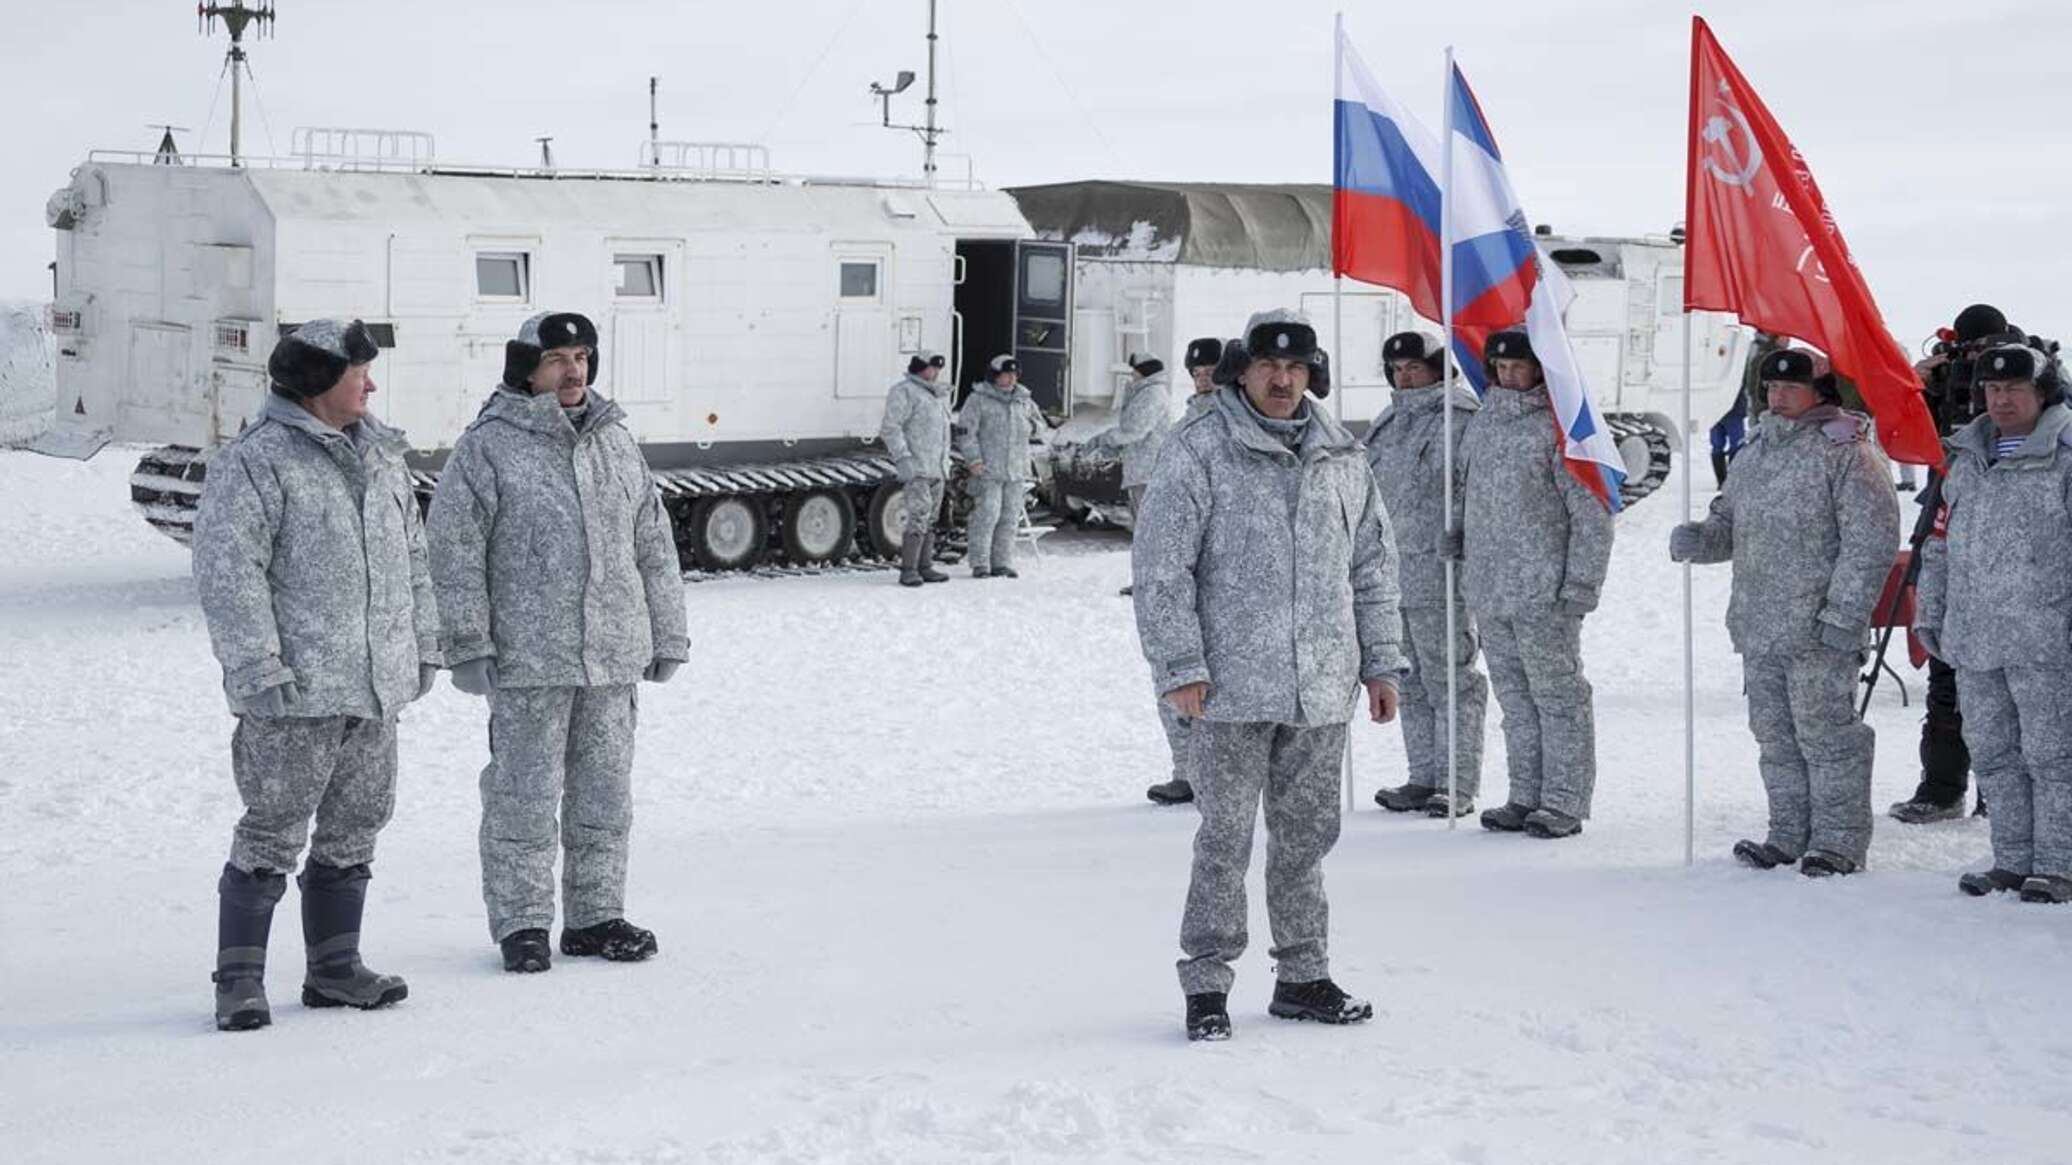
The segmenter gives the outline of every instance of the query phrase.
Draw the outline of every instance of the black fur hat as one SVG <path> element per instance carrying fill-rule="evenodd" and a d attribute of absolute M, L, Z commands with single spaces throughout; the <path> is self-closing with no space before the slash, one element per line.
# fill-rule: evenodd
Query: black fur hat
<path fill-rule="evenodd" d="M 1129 358 L 1129 363 L 1133 372 L 1140 378 L 1147 378 L 1166 370 L 1163 362 L 1155 357 L 1144 353 L 1133 353 Z"/>
<path fill-rule="evenodd" d="M 1254 359 L 1269 358 L 1306 359 L 1319 349 L 1314 326 L 1302 321 L 1270 319 L 1259 323 L 1248 331 L 1246 338 L 1247 355 Z"/>
<path fill-rule="evenodd" d="M 922 350 L 915 353 L 910 359 L 907 369 L 908 375 L 919 375 L 925 368 L 932 367 L 942 370 L 946 365 L 946 359 L 943 355 L 927 350 Z"/>
<path fill-rule="evenodd" d="M 1813 358 L 1809 352 L 1798 349 L 1781 349 L 1764 357 L 1760 365 L 1758 374 L 1761 381 L 1775 381 L 1806 384 L 1817 387 L 1818 376 Z"/>
<path fill-rule="evenodd" d="M 326 318 L 306 322 L 277 342 L 267 361 L 272 391 L 297 402 L 319 396 L 336 386 L 351 365 L 371 363 L 380 351 L 362 320 L 349 321 Z"/>
<path fill-rule="evenodd" d="M 1247 360 L 1272 359 L 1293 359 L 1305 362 L 1310 371 L 1308 391 L 1320 399 L 1328 396 L 1330 385 L 1328 356 L 1319 345 L 1314 327 L 1304 313 L 1284 308 L 1254 313 L 1247 323 L 1245 346 Z"/>
<path fill-rule="evenodd" d="M 1536 364 L 1538 360 L 1528 335 L 1523 329 L 1506 329 L 1490 335 L 1485 344 L 1484 360 L 1492 362 L 1497 359 L 1533 360 Z"/>
<path fill-rule="evenodd" d="M 587 317 L 573 311 L 538 314 L 524 322 L 517 337 L 506 343 L 506 358 L 503 382 L 508 388 L 524 390 L 546 351 L 557 348 L 583 346 L 591 350 L 586 384 L 595 384 L 601 368 L 601 354 L 596 327 Z"/>
<path fill-rule="evenodd" d="M 1224 347 L 1224 341 L 1214 337 L 1194 339 L 1188 345 L 1182 366 L 1190 371 L 1199 367 L 1214 367 L 1220 362 Z"/>
<path fill-rule="evenodd" d="M 1395 385 L 1393 364 L 1402 360 L 1422 360 L 1431 368 L 1435 376 L 1444 377 L 1445 355 L 1437 337 L 1414 331 L 1406 331 L 1390 336 L 1383 345 L 1383 373 L 1390 386 Z"/>
<path fill-rule="evenodd" d="M 1981 354 L 1977 361 L 1976 378 L 1980 384 L 1991 381 L 2030 381 L 2036 385 L 2046 407 L 2064 400 L 2064 372 L 2055 356 L 2056 346 L 2031 336 L 2029 344 L 2009 344 L 1992 348 Z"/>
<path fill-rule="evenodd" d="M 1495 386 L 1498 381 L 1495 368 L 1497 359 L 1529 360 L 1538 365 L 1540 361 L 1533 350 L 1528 333 L 1523 328 L 1513 328 L 1492 333 L 1484 343 L 1484 369 L 1488 384 Z"/>

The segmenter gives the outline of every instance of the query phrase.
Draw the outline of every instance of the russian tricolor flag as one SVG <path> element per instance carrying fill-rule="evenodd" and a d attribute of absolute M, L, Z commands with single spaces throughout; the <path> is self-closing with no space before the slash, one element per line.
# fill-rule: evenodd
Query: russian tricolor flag
<path fill-rule="evenodd" d="M 1588 395 L 1561 318 L 1574 293 L 1556 266 L 1542 262 L 1483 111 L 1458 68 L 1448 77 L 1448 136 L 1453 149 L 1452 190 L 1443 192 L 1435 175 L 1446 173 L 1445 159 L 1431 134 L 1380 87 L 1341 31 L 1335 124 L 1334 273 L 1402 291 L 1421 317 L 1442 320 L 1443 255 L 1452 259 L 1452 342 L 1463 373 L 1479 390 L 1485 389 L 1481 353 L 1488 334 L 1523 322 L 1545 372 L 1558 435 L 1569 470 L 1610 510 L 1622 508 L 1618 489 L 1625 476 L 1624 462 Z"/>

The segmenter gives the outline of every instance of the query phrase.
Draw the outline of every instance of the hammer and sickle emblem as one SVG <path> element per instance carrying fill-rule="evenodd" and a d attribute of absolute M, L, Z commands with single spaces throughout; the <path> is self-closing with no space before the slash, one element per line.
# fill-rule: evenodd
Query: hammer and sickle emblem
<path fill-rule="evenodd" d="M 1722 82 L 1717 111 L 1709 117 L 1701 131 L 1701 138 L 1709 148 L 1701 163 L 1706 172 L 1718 181 L 1741 190 L 1745 195 L 1753 196 L 1752 180 L 1762 167 L 1763 157 L 1754 144 L 1752 129 L 1744 114 L 1726 99 L 1730 94 Z M 1734 139 L 1737 132 L 1746 149 L 1746 156 L 1737 152 Z"/>

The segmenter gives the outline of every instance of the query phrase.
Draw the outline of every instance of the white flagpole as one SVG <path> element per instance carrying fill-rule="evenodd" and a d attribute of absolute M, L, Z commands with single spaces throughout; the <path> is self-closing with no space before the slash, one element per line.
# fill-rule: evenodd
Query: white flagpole
<path fill-rule="evenodd" d="M 1687 867 L 1695 863 L 1695 741 L 1692 565 L 1686 561 L 1683 565 L 1682 579 L 1685 752 L 1685 860 Z M 1686 307 L 1682 320 L 1682 384 L 1681 429 L 1684 442 L 1681 477 L 1682 517 L 1685 522 L 1692 521 L 1692 459 L 1691 374 L 1692 356 L 1690 311 Z"/>
<path fill-rule="evenodd" d="M 1441 270 L 1442 342 L 1442 448 L 1444 511 L 1444 529 L 1451 530 L 1454 525 L 1453 493 L 1454 477 L 1453 410 L 1452 390 L 1454 377 L 1452 216 L 1451 203 L 1454 124 L 1452 94 L 1454 70 L 1453 46 L 1445 49 L 1445 81 L 1442 92 Z M 1443 562 L 1446 609 L 1448 830 L 1456 829 L 1458 819 L 1458 670 L 1455 590 L 1456 562 L 1450 555 Z"/>
<path fill-rule="evenodd" d="M 1363 709 L 1358 709 L 1348 729 L 1342 763 L 1342 776 L 1346 813 L 1356 811 L 1353 757 L 1354 728 Z M 1337 135 L 1338 102 L 1342 100 L 1343 56 L 1344 35 L 1342 10 L 1334 15 L 1334 91 L 1333 134 Z M 1332 296 L 1333 321 L 1331 352 L 1341 363 L 1339 371 L 1343 373 L 1341 337 L 1342 333 L 1342 276 L 1337 272 L 1335 258 L 1336 240 L 1334 235 L 1334 272 Z M 1336 417 L 1343 424 L 1344 385 L 1340 384 L 1334 394 Z M 1333 141 L 1334 167 L 1337 159 L 1338 142 Z M 1363 706 L 1365 702 L 1363 689 L 1360 699 Z M 1334 185 L 1338 175 L 1334 172 Z"/>

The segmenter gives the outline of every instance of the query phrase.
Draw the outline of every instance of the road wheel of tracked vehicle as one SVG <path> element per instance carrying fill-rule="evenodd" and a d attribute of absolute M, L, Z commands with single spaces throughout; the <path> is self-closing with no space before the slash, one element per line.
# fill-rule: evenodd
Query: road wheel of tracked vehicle
<path fill-rule="evenodd" d="M 1613 413 L 1604 418 L 1625 466 L 1627 475 L 1621 490 L 1622 501 L 1631 504 L 1653 493 L 1667 481 L 1672 467 L 1673 440 L 1677 426 L 1673 420 L 1652 414 Z"/>
<path fill-rule="evenodd" d="M 873 493 L 867 506 L 865 531 L 875 553 L 883 558 L 892 559 L 898 556 L 904 525 L 901 504 L 904 488 L 899 481 L 888 481 L 879 485 Z"/>
<path fill-rule="evenodd" d="M 688 534 L 692 555 L 700 567 L 709 570 L 737 570 L 753 565 L 761 558 L 768 540 L 767 522 L 760 502 L 753 498 L 737 496 L 702 499 L 692 507 Z"/>
<path fill-rule="evenodd" d="M 829 562 L 845 553 L 850 546 L 855 532 L 855 514 L 846 496 L 834 490 L 816 490 L 795 495 L 787 501 L 782 514 L 780 530 L 786 555 L 792 563 L 802 564 Z"/>

